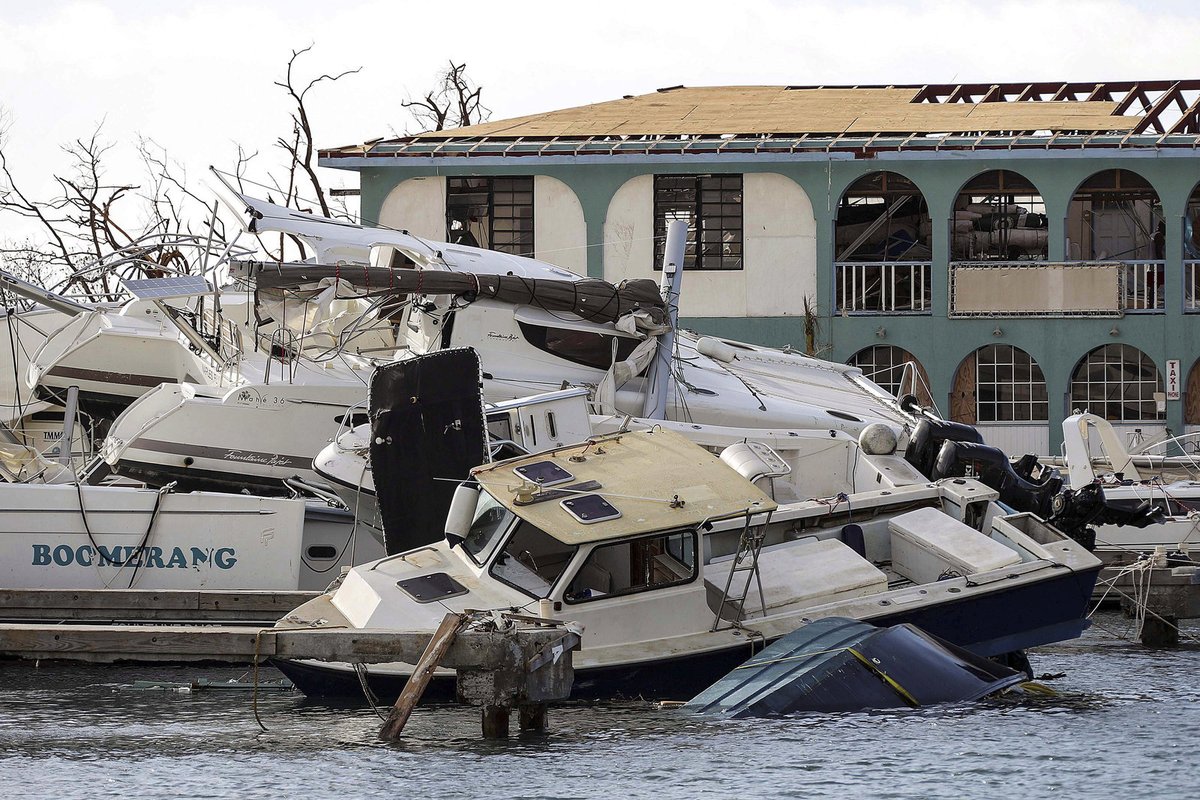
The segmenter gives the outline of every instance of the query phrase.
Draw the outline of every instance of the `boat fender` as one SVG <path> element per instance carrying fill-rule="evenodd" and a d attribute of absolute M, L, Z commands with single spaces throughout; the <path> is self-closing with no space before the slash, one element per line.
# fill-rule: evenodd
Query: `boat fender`
<path fill-rule="evenodd" d="M 473 524 L 481 488 L 477 483 L 464 481 L 456 488 L 449 507 L 444 531 L 447 542 L 453 547 L 465 540 Z"/>
<path fill-rule="evenodd" d="M 890 455 L 897 449 L 898 441 L 896 434 L 889 426 L 883 423 L 873 423 L 866 426 L 860 433 L 858 441 L 861 449 L 866 455 Z"/>
<path fill-rule="evenodd" d="M 698 352 L 715 360 L 725 363 L 730 363 L 736 359 L 736 352 L 735 348 L 720 340 L 710 337 L 700 337 L 696 343 L 696 348 Z"/>

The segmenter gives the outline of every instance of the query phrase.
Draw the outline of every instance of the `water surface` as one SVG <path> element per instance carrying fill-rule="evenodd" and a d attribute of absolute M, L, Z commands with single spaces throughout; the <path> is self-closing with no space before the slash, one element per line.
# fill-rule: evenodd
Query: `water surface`
<path fill-rule="evenodd" d="M 1035 672 L 1067 674 L 1048 682 L 1061 693 L 1057 698 L 1023 703 L 998 702 L 927 709 L 741 721 L 695 718 L 645 702 L 553 708 L 550 732 L 491 742 L 480 739 L 478 711 L 461 707 L 418 708 L 400 744 L 377 742 L 378 719 L 370 708 L 323 707 L 292 693 L 266 692 L 258 697 L 259 728 L 248 692 L 174 692 L 134 690 L 133 682 L 239 678 L 245 670 L 207 667 L 146 667 L 0 662 L 0 797 L 91 798 L 117 797 L 260 798 L 573 798 L 820 797 L 1117 797 L 1195 797 L 1200 731 L 1200 644 L 1155 652 L 1118 637 L 1129 634 L 1129 622 L 1116 613 L 1103 615 L 1082 639 L 1032 653 Z M 1186 633 L 1200 640 L 1200 626 L 1189 626 Z M 279 676 L 263 669 L 263 680 Z"/>

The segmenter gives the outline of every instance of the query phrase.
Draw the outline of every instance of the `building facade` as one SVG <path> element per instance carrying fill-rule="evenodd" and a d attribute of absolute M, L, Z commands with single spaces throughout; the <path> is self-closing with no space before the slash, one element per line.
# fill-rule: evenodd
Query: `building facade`
<path fill-rule="evenodd" d="M 359 171 L 363 220 L 442 241 L 458 241 L 530 255 L 609 282 L 656 275 L 667 220 L 691 222 L 680 307 L 685 325 L 714 336 L 802 349 L 812 340 L 822 357 L 855 363 L 892 391 L 915 393 L 947 417 L 978 424 L 987 440 L 1011 452 L 1058 452 L 1062 418 L 1078 408 L 1112 419 L 1134 443 L 1200 426 L 1200 124 L 1200 80 L 1137 84 L 1018 84 L 891 87 L 680 87 L 596 105 L 321 152 L 321 165 Z"/>

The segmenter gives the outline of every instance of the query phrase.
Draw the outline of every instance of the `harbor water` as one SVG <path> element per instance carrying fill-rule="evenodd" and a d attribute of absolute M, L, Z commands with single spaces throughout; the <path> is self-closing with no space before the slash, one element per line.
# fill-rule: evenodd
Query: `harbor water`
<path fill-rule="evenodd" d="M 1185 644 L 1173 650 L 1150 650 L 1131 640 L 1131 623 L 1118 613 L 1104 613 L 1082 639 L 1033 652 L 1034 672 L 1064 675 L 1046 681 L 1059 695 L 1032 701 L 1000 701 L 913 710 L 732 721 L 694 717 L 650 703 L 630 702 L 551 709 L 550 733 L 488 741 L 480 739 L 478 710 L 462 707 L 422 707 L 414 713 L 401 744 L 377 742 L 378 719 L 369 707 L 329 707 L 290 692 L 260 691 L 256 709 L 266 731 L 255 721 L 250 691 L 167 691 L 134 688 L 137 681 L 189 682 L 202 677 L 214 682 L 240 677 L 243 669 L 0 662 L 0 797 L 95 798 L 119 797 L 254 798 L 509 798 L 884 797 L 1195 797 L 1200 729 L 1200 626 L 1185 627 Z M 277 679 L 279 674 L 263 669 L 262 680 Z"/>

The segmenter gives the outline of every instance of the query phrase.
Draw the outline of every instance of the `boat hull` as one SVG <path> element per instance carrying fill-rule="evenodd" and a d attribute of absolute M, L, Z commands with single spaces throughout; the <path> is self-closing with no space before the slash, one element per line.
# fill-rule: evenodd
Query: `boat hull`
<path fill-rule="evenodd" d="M 1078 637 L 1088 626 L 1086 615 L 1100 566 L 1083 570 L 1062 570 L 1055 577 L 963 597 L 959 600 L 902 610 L 888 609 L 863 620 L 882 627 L 908 623 L 979 655 L 990 657 Z M 761 648 L 760 640 L 746 638 L 737 646 L 657 660 L 576 667 L 571 700 L 650 699 L 686 700 L 697 694 Z M 359 675 L 345 666 L 314 662 L 277 660 L 272 662 L 310 698 L 364 699 Z M 393 702 L 407 682 L 407 675 L 368 667 L 366 681 L 373 694 L 383 702 Z M 426 691 L 424 702 L 451 702 L 456 695 L 453 675 L 437 675 Z"/>

